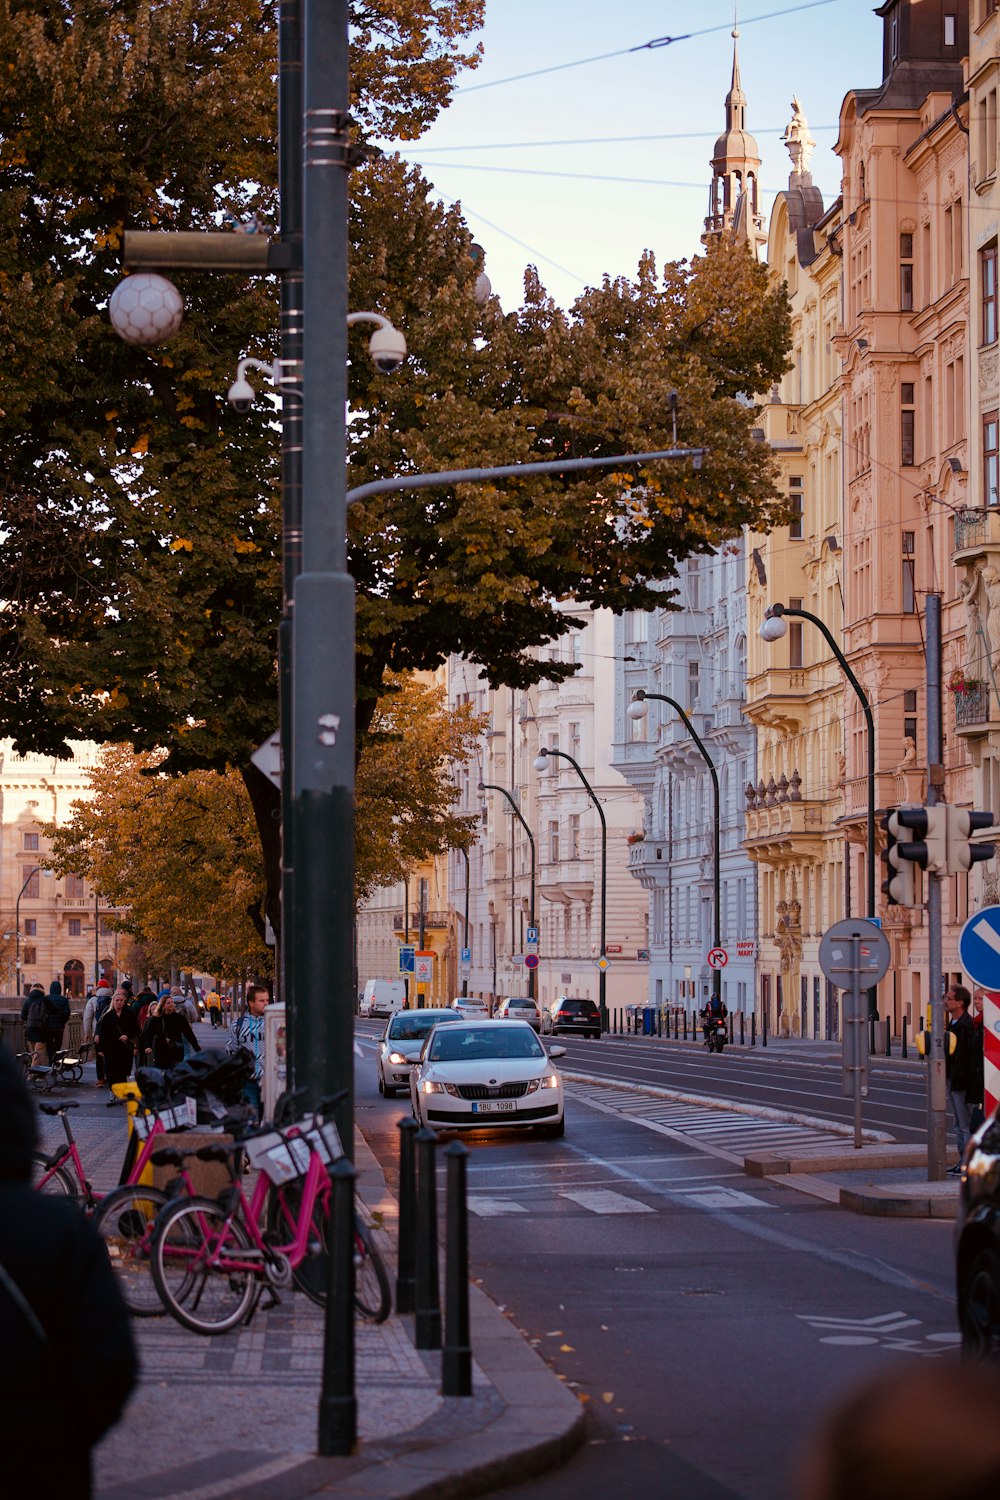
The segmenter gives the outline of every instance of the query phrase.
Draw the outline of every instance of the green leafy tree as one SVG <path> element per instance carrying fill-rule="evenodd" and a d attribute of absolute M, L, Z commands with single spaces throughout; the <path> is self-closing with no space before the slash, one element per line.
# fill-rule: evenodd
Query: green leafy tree
<path fill-rule="evenodd" d="M 178 277 L 188 308 L 181 331 L 167 347 L 142 350 L 118 342 L 103 307 L 117 279 L 120 236 L 125 228 L 216 228 L 221 214 L 275 221 L 275 3 L 187 0 L 167 6 L 82 0 L 72 9 L 0 0 L 0 60 L 9 83 L 0 102 L 0 337 L 5 359 L 0 474 L 5 533 L 0 570 L 0 729 L 21 747 L 59 751 L 74 734 L 165 752 L 169 772 L 245 766 L 276 720 L 275 631 L 281 603 L 276 427 L 267 401 L 238 418 L 223 399 L 240 354 L 275 354 L 276 295 L 272 282 L 206 274 Z M 370 366 L 361 329 L 351 333 L 350 483 L 415 471 L 671 447 L 670 391 L 677 390 L 680 440 L 708 449 L 700 472 L 683 463 L 584 479 L 526 476 L 512 482 L 390 495 L 351 507 L 349 556 L 358 585 L 359 744 L 369 732 L 386 673 L 435 668 L 454 651 L 482 664 L 491 680 L 517 684 L 570 671 L 531 652 L 573 625 L 554 605 L 570 597 L 620 608 L 663 606 L 679 560 L 732 534 L 745 521 L 765 527 L 783 514 L 767 449 L 751 440 L 752 413 L 739 394 L 767 388 L 785 368 L 789 309 L 742 247 L 722 243 L 694 261 L 657 268 L 648 254 L 634 279 L 609 279 L 562 312 L 529 271 L 521 310 L 475 305 L 469 235 L 459 210 L 433 202 L 421 173 L 386 155 L 353 173 L 351 221 L 351 305 L 379 309 L 405 329 L 412 355 L 403 372 L 386 378 Z M 353 7 L 355 110 L 365 134 L 416 136 L 447 100 L 457 69 L 476 60 L 467 38 L 482 17 L 480 0 L 383 0 Z M 269 869 L 275 871 L 275 824 L 261 780 L 248 771 Z"/>

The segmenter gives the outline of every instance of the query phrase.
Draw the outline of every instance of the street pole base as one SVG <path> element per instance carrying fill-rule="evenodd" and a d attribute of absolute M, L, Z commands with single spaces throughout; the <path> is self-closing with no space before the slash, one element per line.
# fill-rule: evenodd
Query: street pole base
<path fill-rule="evenodd" d="M 431 1312 L 425 1312 L 417 1311 L 415 1322 L 415 1334 L 414 1347 L 419 1350 L 437 1350 L 441 1348 L 442 1336 L 442 1328 L 440 1310 Z"/>
<path fill-rule="evenodd" d="M 318 1451 L 321 1456 L 350 1456 L 356 1451 L 357 1439 L 357 1399 L 353 1396 L 339 1397 L 321 1397 L 319 1405 L 319 1420 Z"/>
<path fill-rule="evenodd" d="M 472 1382 L 471 1347 L 446 1347 L 442 1354 L 442 1394 L 446 1397 L 471 1397 L 473 1393 Z"/>

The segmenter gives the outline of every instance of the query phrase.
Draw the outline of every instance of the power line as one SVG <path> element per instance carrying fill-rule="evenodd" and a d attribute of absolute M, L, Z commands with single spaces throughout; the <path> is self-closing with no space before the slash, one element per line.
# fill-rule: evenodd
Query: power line
<path fill-rule="evenodd" d="M 421 143 L 422 154 L 430 151 L 436 153 L 469 150 L 518 149 L 599 145 L 718 138 L 718 128 L 709 130 L 609 137 L 605 135 L 599 137 L 540 141 L 487 142 L 472 144 L 434 146 Z M 775 135 L 782 137 L 787 126 L 777 127 L 755 127 L 754 136 Z M 839 130 L 839 124 L 827 125 L 809 125 L 812 131 L 830 132 Z"/>
<path fill-rule="evenodd" d="M 688 40 L 720 31 L 732 29 L 731 23 L 727 22 L 676 36 L 659 37 L 635 46 L 547 67 L 508 77 L 465 86 L 455 91 L 459 96 L 482 90 L 620 57 L 643 51 L 661 49 L 680 41 Z M 834 0 L 809 0 L 809 3 L 744 19 L 739 23 L 741 28 L 754 23 L 830 4 Z"/>

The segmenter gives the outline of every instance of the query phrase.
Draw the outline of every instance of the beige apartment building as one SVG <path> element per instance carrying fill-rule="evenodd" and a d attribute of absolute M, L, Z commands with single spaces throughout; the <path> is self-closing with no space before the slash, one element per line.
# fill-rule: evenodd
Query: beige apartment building
<path fill-rule="evenodd" d="M 3 922 L 1 959 L 3 993 L 15 996 L 37 981 L 47 987 L 58 978 L 72 996 L 81 998 L 97 973 L 117 974 L 119 934 L 111 930 L 111 913 L 89 882 L 75 876 L 57 878 L 43 868 L 49 844 L 41 830 L 43 824 L 66 822 L 74 802 L 90 796 L 88 773 L 100 758 L 101 746 L 74 741 L 72 758 L 63 760 L 44 754 L 17 755 L 10 741 L 0 742 L 0 913 Z"/>

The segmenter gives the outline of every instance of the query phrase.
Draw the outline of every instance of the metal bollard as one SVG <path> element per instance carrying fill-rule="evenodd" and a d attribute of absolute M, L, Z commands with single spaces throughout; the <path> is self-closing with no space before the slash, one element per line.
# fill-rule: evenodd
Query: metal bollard
<path fill-rule="evenodd" d="M 739 1014 L 740 1024 L 740 1046 L 745 1045 L 745 1013 L 741 1010 Z"/>
<path fill-rule="evenodd" d="M 869 1055 L 874 1055 L 876 1051 L 875 1028 L 875 1016 L 869 1013 Z"/>
<path fill-rule="evenodd" d="M 908 1018 L 904 1015 L 902 1021 L 901 1059 L 908 1060 L 907 1037 L 907 1030 Z"/>
<path fill-rule="evenodd" d="M 762 1047 L 767 1047 L 767 1021 L 768 1023 L 767 1009 L 765 1008 L 762 1015 L 761 1042 Z"/>
<path fill-rule="evenodd" d="M 468 1397 L 472 1395 L 472 1383 L 468 1267 L 467 1166 L 468 1150 L 460 1141 L 453 1141 L 445 1149 L 447 1180 L 446 1217 L 445 1304 L 444 1340 L 442 1354 L 442 1394 L 447 1397 Z"/>
<path fill-rule="evenodd" d="M 887 1016 L 886 1021 L 886 1032 L 885 1055 L 888 1058 L 892 1056 L 891 1045 L 891 1018 Z"/>
<path fill-rule="evenodd" d="M 344 1155 L 330 1167 L 332 1196 L 328 1287 L 324 1321 L 324 1345 L 318 1427 L 318 1452 L 325 1456 L 346 1456 L 354 1452 L 357 1435 L 357 1402 L 355 1390 L 354 1300 L 355 1292 L 354 1243 L 354 1190 L 355 1170 L 350 1160 Z"/>
<path fill-rule="evenodd" d="M 688 1022 L 686 1008 L 683 1017 L 683 1039 L 686 1043 L 688 1039 Z"/>
<path fill-rule="evenodd" d="M 415 1311 L 416 1248 L 417 1230 L 416 1163 L 415 1140 L 420 1127 L 412 1117 L 398 1121 L 400 1136 L 398 1248 L 396 1291 L 396 1308 L 398 1313 L 409 1314 Z"/>
<path fill-rule="evenodd" d="M 417 1234 L 415 1284 L 415 1348 L 420 1349 L 439 1349 L 441 1345 L 441 1326 L 435 1159 L 437 1136 L 431 1129 L 421 1128 L 416 1137 L 417 1173 Z"/>
<path fill-rule="evenodd" d="M 734 1040 L 734 1028 L 735 1018 L 731 1013 L 729 1017 L 728 1034 L 728 1040 L 731 1046 Z"/>
<path fill-rule="evenodd" d="M 751 1047 L 756 1047 L 756 1016 L 754 1012 L 751 1016 Z"/>

